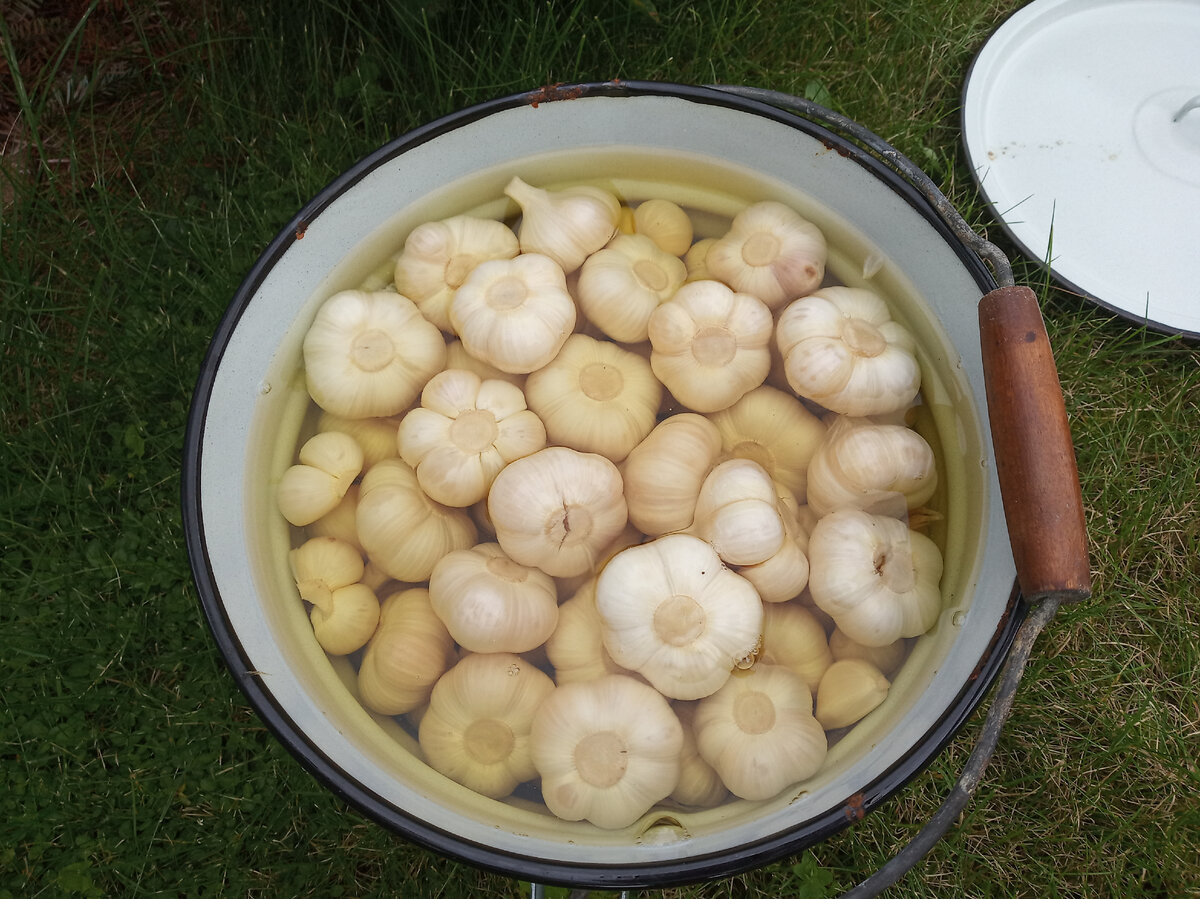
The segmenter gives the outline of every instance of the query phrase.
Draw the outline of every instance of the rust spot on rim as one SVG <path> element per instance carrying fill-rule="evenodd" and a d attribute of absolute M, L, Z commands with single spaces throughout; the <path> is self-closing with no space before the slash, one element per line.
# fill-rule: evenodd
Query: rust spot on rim
<path fill-rule="evenodd" d="M 540 103 L 574 99 L 581 97 L 584 93 L 584 88 L 580 85 L 565 87 L 561 82 L 544 86 L 529 94 L 529 104 L 536 109 Z"/>
<path fill-rule="evenodd" d="M 302 240 L 306 233 L 307 223 L 301 223 L 295 232 L 295 240 Z"/>
<path fill-rule="evenodd" d="M 850 822 L 861 820 L 865 817 L 865 797 L 861 791 L 848 798 L 842 812 Z"/>

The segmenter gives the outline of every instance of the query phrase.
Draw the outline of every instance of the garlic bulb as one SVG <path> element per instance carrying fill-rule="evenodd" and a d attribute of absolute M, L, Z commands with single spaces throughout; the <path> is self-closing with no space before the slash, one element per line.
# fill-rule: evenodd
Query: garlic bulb
<path fill-rule="evenodd" d="M 567 289 L 564 274 L 558 264 L 545 255 L 526 253 L 508 260 L 493 260 L 478 264 L 455 294 L 450 307 L 450 320 L 464 347 L 473 356 L 507 373 L 529 373 L 552 360 L 576 325 L 576 305 Z"/>
<path fill-rule="evenodd" d="M 717 242 L 717 238 L 709 237 L 697 241 L 688 249 L 683 258 L 685 263 L 686 275 L 685 282 L 708 280 L 717 280 L 707 266 L 707 255 L 712 246 Z"/>
<path fill-rule="evenodd" d="M 649 237 L 663 252 L 676 257 L 682 257 L 692 245 L 694 236 L 693 224 L 687 212 L 673 201 L 661 198 L 651 198 L 638 203 L 632 210 L 633 233 Z"/>
<path fill-rule="evenodd" d="M 424 317 L 443 331 L 450 331 L 449 307 L 455 290 L 461 285 L 473 268 L 481 262 L 493 259 L 510 259 L 519 253 L 519 244 L 516 234 L 503 222 L 466 215 L 458 215 L 442 220 L 422 223 L 410 232 L 395 263 L 394 280 L 397 291 L 414 302 Z"/>
<path fill-rule="evenodd" d="M 395 437 L 401 458 L 414 469 L 420 486 L 431 499 L 448 506 L 466 507 L 484 499 L 497 473 L 511 461 L 544 448 L 547 441 L 546 429 L 538 415 L 528 409 L 523 390 L 503 380 L 482 380 L 472 371 L 449 369 L 434 376 L 421 392 L 421 404 L 404 415 Z"/>
<path fill-rule="evenodd" d="M 429 589 L 431 605 L 457 643 L 468 651 L 483 653 L 505 652 L 522 653 L 539 647 L 553 632 L 557 623 L 559 610 L 555 585 L 552 578 L 539 570 L 517 564 L 494 542 L 449 552 L 437 562 L 430 576 Z"/>
<path fill-rule="evenodd" d="M 870 662 L 885 676 L 890 677 L 898 670 L 908 656 L 908 641 L 902 638 L 880 647 L 869 647 L 852 640 L 836 627 L 829 635 L 828 639 L 830 651 L 835 661 L 846 659 L 860 659 Z"/>
<path fill-rule="evenodd" d="M 696 499 L 703 481 L 718 460 L 721 447 L 720 433 L 710 420 L 696 413 L 684 412 L 664 418 L 627 456 L 621 468 L 630 522 L 641 532 L 653 537 L 690 527 L 694 519 Z"/>
<path fill-rule="evenodd" d="M 281 515 L 293 525 L 304 526 L 331 512 L 340 502 L 362 469 L 364 458 L 360 447 L 353 437 L 339 432 L 327 432 L 313 435 L 301 446 L 298 456 L 298 463 L 285 470 L 276 489 L 276 502 Z"/>
<path fill-rule="evenodd" d="M 592 576 L 573 595 L 558 607 L 558 620 L 555 630 L 546 641 L 545 648 L 548 660 L 554 668 L 555 681 L 559 684 L 594 679 L 610 674 L 631 674 L 628 670 L 617 664 L 604 647 L 602 636 L 602 620 L 596 607 L 595 598 L 596 579 Z"/>
<path fill-rule="evenodd" d="M 825 437 L 827 426 L 791 394 L 764 384 L 748 392 L 732 405 L 709 416 L 721 434 L 723 452 L 729 456 L 756 461 L 775 480 L 783 484 L 802 500 L 806 494 L 808 465 Z"/>
<path fill-rule="evenodd" d="M 813 455 L 809 471 L 808 503 L 819 516 L 836 509 L 849 507 L 900 518 L 927 502 L 936 490 L 938 478 L 933 450 L 918 432 L 902 425 L 873 423 L 869 420 L 838 416 L 829 427 L 826 438 Z"/>
<path fill-rule="evenodd" d="M 821 678 L 834 660 L 824 628 L 812 612 L 796 602 L 764 604 L 763 647 L 759 658 L 762 663 L 784 666 L 800 676 L 814 694 Z"/>
<path fill-rule="evenodd" d="M 665 698 L 648 685 L 629 677 L 611 675 L 599 679 L 563 684 L 547 695 L 535 713 L 530 734 L 530 744 L 534 765 L 540 776 L 543 799 L 551 813 L 567 821 L 587 820 L 599 828 L 616 829 L 628 826 L 673 791 L 678 783 L 683 740 L 682 727 Z"/>
<path fill-rule="evenodd" d="M 654 428 L 663 390 L 645 359 L 610 342 L 598 340 L 576 333 L 567 339 L 558 355 L 548 365 L 529 374 L 525 387 L 525 396 L 531 409 L 540 417 L 552 442 L 569 446 L 582 452 L 597 453 L 619 463 Z"/>
<path fill-rule="evenodd" d="M 805 588 L 809 576 L 808 549 L 808 534 L 801 524 L 798 516 L 799 508 L 790 491 L 775 481 L 778 504 L 777 509 L 784 526 L 784 537 L 779 549 L 769 557 L 758 563 L 736 567 L 737 572 L 755 587 L 764 603 L 772 604 L 785 602 L 798 596 Z"/>
<path fill-rule="evenodd" d="M 715 769 L 730 792 L 743 799 L 760 800 L 771 798 L 790 785 L 805 780 L 817 772 L 826 757 L 828 745 L 823 729 L 813 716 L 813 698 L 801 677 L 783 666 L 759 664 L 730 678 L 720 690 L 696 704 L 693 725 L 699 753 Z"/>
<path fill-rule="evenodd" d="M 790 386 L 799 395 L 835 412 L 853 417 L 891 414 L 910 406 L 920 389 L 921 373 L 915 354 L 916 343 L 907 328 L 892 319 L 885 301 L 871 290 L 838 286 L 825 288 L 791 302 L 778 317 L 776 338 Z"/>
<path fill-rule="evenodd" d="M 694 521 L 690 532 L 710 543 L 722 561 L 731 565 L 752 565 L 763 562 L 779 552 L 785 537 L 785 527 L 776 488 L 770 477 L 758 464 L 747 459 L 730 459 L 715 466 L 704 480 L 697 498 Z"/>
<path fill-rule="evenodd" d="M 658 306 L 670 299 L 686 279 L 686 269 L 682 259 L 661 250 L 649 236 L 619 235 L 603 248 L 590 255 L 580 269 L 575 295 L 586 318 L 611 339 L 629 343 L 648 340 L 647 326 L 651 315 Z"/>
<path fill-rule="evenodd" d="M 517 232 L 522 253 L 541 254 L 552 258 L 566 274 L 575 271 L 590 254 L 605 246 L 616 233 L 621 204 L 611 193 L 593 186 L 577 185 L 554 191 L 533 187 L 518 177 L 513 177 L 503 192 L 519 205 L 522 213 Z"/>
<path fill-rule="evenodd" d="M 711 546 L 697 537 L 676 533 L 620 552 L 601 570 L 596 587 L 596 606 L 603 623 L 603 643 L 616 664 L 639 673 L 665 696 L 676 699 L 697 699 L 719 689 L 735 666 L 750 664 L 760 646 L 763 615 L 762 603 L 751 584 L 724 566 Z"/>
<path fill-rule="evenodd" d="M 499 544 L 512 559 L 556 577 L 570 577 L 594 570 L 599 555 L 626 528 L 627 512 L 620 473 L 612 462 L 598 454 L 582 453 L 566 447 L 552 446 L 508 464 L 497 476 L 489 493 L 488 509 Z"/>
<path fill-rule="evenodd" d="M 736 292 L 716 281 L 698 281 L 683 285 L 670 301 L 658 307 L 649 318 L 648 335 L 652 346 L 651 365 L 656 376 L 678 401 L 693 411 L 705 413 L 724 409 L 763 382 L 770 367 L 769 343 L 773 325 L 770 309 L 752 295 Z"/>
<path fill-rule="evenodd" d="M 321 409 L 345 418 L 384 417 L 399 414 L 413 402 L 426 381 L 445 366 L 445 342 L 438 328 L 425 319 L 412 301 L 391 291 L 371 292 L 348 290 L 337 293 L 323 302 L 303 341 L 303 355 L 308 392 Z"/>
<path fill-rule="evenodd" d="M 682 805 L 697 808 L 707 808 L 715 806 L 728 797 L 729 792 L 713 767 L 700 756 L 694 733 L 693 723 L 696 701 L 676 701 L 671 705 L 683 728 L 684 739 L 680 757 L 681 765 L 679 784 L 669 797 Z"/>
<path fill-rule="evenodd" d="M 882 703 L 889 693 L 890 681 L 870 662 L 860 659 L 845 659 L 832 663 L 824 674 L 816 691 L 815 716 L 825 730 L 847 727 L 859 721 Z"/>
<path fill-rule="evenodd" d="M 397 455 L 396 432 L 400 420 L 399 416 L 372 418 L 350 419 L 322 411 L 317 419 L 316 428 L 318 432 L 337 431 L 350 435 L 358 443 L 363 455 L 363 471 L 384 458 L 392 458 Z"/>
<path fill-rule="evenodd" d="M 450 551 L 474 545 L 477 536 L 474 524 L 467 512 L 445 506 L 430 499 L 420 487 L 415 471 L 400 459 L 388 459 L 372 467 L 362 479 L 356 516 L 359 539 L 369 559 L 398 581 L 417 583 L 427 580 L 437 560 Z"/>
<path fill-rule="evenodd" d="M 357 679 L 359 698 L 365 707 L 381 715 L 398 715 L 415 711 L 427 702 L 434 685 L 455 660 L 454 643 L 444 625 L 432 610 L 427 589 L 414 587 L 390 594 L 381 602 L 379 625 L 365 648 Z"/>
<path fill-rule="evenodd" d="M 705 256 L 706 264 L 713 277 L 729 285 L 735 290 L 756 296 L 773 311 L 788 301 L 807 294 L 819 287 L 824 276 L 827 251 L 825 237 L 815 225 L 784 204 L 774 201 L 762 201 L 750 205 L 735 216 L 727 233 L 716 241 Z"/>
<path fill-rule="evenodd" d="M 537 776 L 530 750 L 530 733 L 535 712 L 555 688 L 553 681 L 536 667 L 513 653 L 467 654 L 436 682 L 418 730 L 421 751 L 432 768 L 455 781 L 487 797 L 499 800 L 511 794 L 516 786 Z"/>
<path fill-rule="evenodd" d="M 809 590 L 816 605 L 832 617 L 838 627 L 853 640 L 867 646 L 885 646 L 902 637 L 920 636 L 935 624 L 943 604 L 939 584 L 942 572 L 941 553 L 931 539 L 909 529 L 903 521 L 854 509 L 840 509 L 818 520 L 810 536 L 809 549 L 810 572 Z"/>

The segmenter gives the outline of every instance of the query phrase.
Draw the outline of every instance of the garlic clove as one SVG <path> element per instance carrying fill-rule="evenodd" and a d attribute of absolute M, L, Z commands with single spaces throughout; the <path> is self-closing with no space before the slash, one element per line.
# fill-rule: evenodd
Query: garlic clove
<path fill-rule="evenodd" d="M 533 253 L 550 257 L 568 274 L 576 270 L 590 254 L 605 246 L 616 232 L 620 213 L 620 202 L 608 191 L 588 185 L 577 185 L 553 191 L 535 187 L 514 176 L 503 192 L 519 205 L 522 213 L 517 232 L 522 253 Z"/>
<path fill-rule="evenodd" d="M 815 717 L 827 731 L 850 726 L 859 721 L 886 700 L 891 684 L 878 668 L 864 659 L 842 659 L 831 664 L 822 677 L 816 693 L 815 708 Z"/>
<path fill-rule="evenodd" d="M 276 493 L 277 508 L 292 525 L 301 526 L 310 524 L 333 510 L 339 503 L 363 467 L 364 456 L 355 439 L 347 434 L 336 432 L 317 433 L 307 440 L 300 449 L 298 464 L 289 467 L 281 477 Z"/>
<path fill-rule="evenodd" d="M 694 230 L 692 222 L 686 211 L 676 203 L 662 198 L 652 198 L 641 202 L 633 209 L 634 232 L 648 237 L 665 253 L 678 257 L 683 256 L 693 244 Z"/>
<path fill-rule="evenodd" d="M 474 267 L 483 261 L 494 259 L 510 259 L 519 253 L 519 244 L 516 234 L 503 222 L 465 215 L 419 224 L 408 236 L 394 266 L 394 281 L 397 291 L 414 302 L 424 317 L 443 331 L 452 331 L 448 309 L 454 293 Z"/>
<path fill-rule="evenodd" d="M 819 287 L 824 276 L 827 251 L 825 238 L 817 227 L 784 204 L 774 201 L 760 201 L 739 212 L 732 221 L 728 232 L 709 248 L 705 256 L 705 263 L 712 276 L 738 291 L 754 295 L 774 311 L 788 301 L 807 294 Z"/>
<path fill-rule="evenodd" d="M 567 290 L 563 269 L 547 255 L 528 252 L 508 260 L 493 260 L 479 263 L 455 293 L 450 308 L 450 320 L 467 353 L 509 374 L 526 374 L 547 364 L 557 354 L 575 326 L 577 316 L 575 302 Z"/>
<path fill-rule="evenodd" d="M 365 573 L 363 559 L 356 548 L 348 542 L 332 537 L 311 537 L 288 553 L 289 566 L 301 598 L 310 603 L 327 607 L 334 590 L 359 582 Z"/>
<path fill-rule="evenodd" d="M 317 641 L 327 653 L 333 656 L 342 656 L 354 652 L 364 646 L 375 632 L 379 618 L 379 602 L 373 590 L 364 583 L 355 583 L 333 591 L 326 603 L 313 605 L 310 611 L 310 618 Z"/>
<path fill-rule="evenodd" d="M 763 646 L 759 659 L 762 663 L 781 665 L 795 672 L 814 693 L 822 677 L 834 660 L 824 628 L 816 616 L 808 609 L 796 602 L 764 603 Z"/>
<path fill-rule="evenodd" d="M 525 395 L 531 409 L 543 421 L 550 441 L 587 453 L 597 453 L 619 463 L 654 428 L 663 393 L 646 359 L 609 342 L 576 334 L 568 338 L 558 355 L 546 366 L 531 373 L 526 381 Z"/>

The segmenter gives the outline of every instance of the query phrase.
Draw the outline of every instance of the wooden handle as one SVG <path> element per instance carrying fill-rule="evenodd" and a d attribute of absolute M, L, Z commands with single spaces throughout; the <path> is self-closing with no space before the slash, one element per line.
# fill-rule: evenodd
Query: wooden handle
<path fill-rule="evenodd" d="M 1062 601 L 1082 600 L 1091 594 L 1087 534 L 1076 460 L 1059 379 L 1042 316 L 1034 292 L 1027 287 L 1004 287 L 985 295 L 979 305 L 982 358 L 989 418 L 1002 499 L 1021 591 L 1031 601 L 1054 594 Z"/>

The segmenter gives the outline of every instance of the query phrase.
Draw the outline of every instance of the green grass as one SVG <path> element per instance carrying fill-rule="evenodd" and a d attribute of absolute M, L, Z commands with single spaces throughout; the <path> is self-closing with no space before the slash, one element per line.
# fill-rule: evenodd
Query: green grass
<path fill-rule="evenodd" d="M 0 513 L 0 896 L 520 896 L 529 887 L 428 853 L 373 825 L 311 779 L 263 727 L 234 686 L 205 627 L 184 552 L 179 509 L 179 463 L 190 393 L 213 329 L 243 274 L 280 227 L 339 171 L 402 131 L 474 102 L 555 81 L 625 78 L 750 84 L 815 97 L 890 140 L 932 175 L 971 221 L 997 239 L 961 158 L 957 121 L 960 86 L 972 53 L 1019 0 L 815 0 L 807 5 L 749 1 L 465 4 L 396 0 L 387 11 L 342 0 L 292 4 L 93 3 L 83 22 L 63 3 L 17 0 L 0 13 L 6 70 L 0 76 L 3 205 L 0 209 L 0 406 L 4 440 Z M 1091 538 L 1094 598 L 1059 613 L 1039 643 L 996 756 L 962 820 L 889 896 L 1200 896 L 1200 515 L 1200 346 L 1145 332 L 1051 286 L 1034 265 L 1019 265 L 1020 278 L 1039 289 L 1071 417 Z M 667 897 L 834 896 L 877 867 L 921 827 L 955 778 L 979 729 L 974 719 L 929 769 L 883 808 L 809 852 L 728 880 L 645 894 Z"/>

